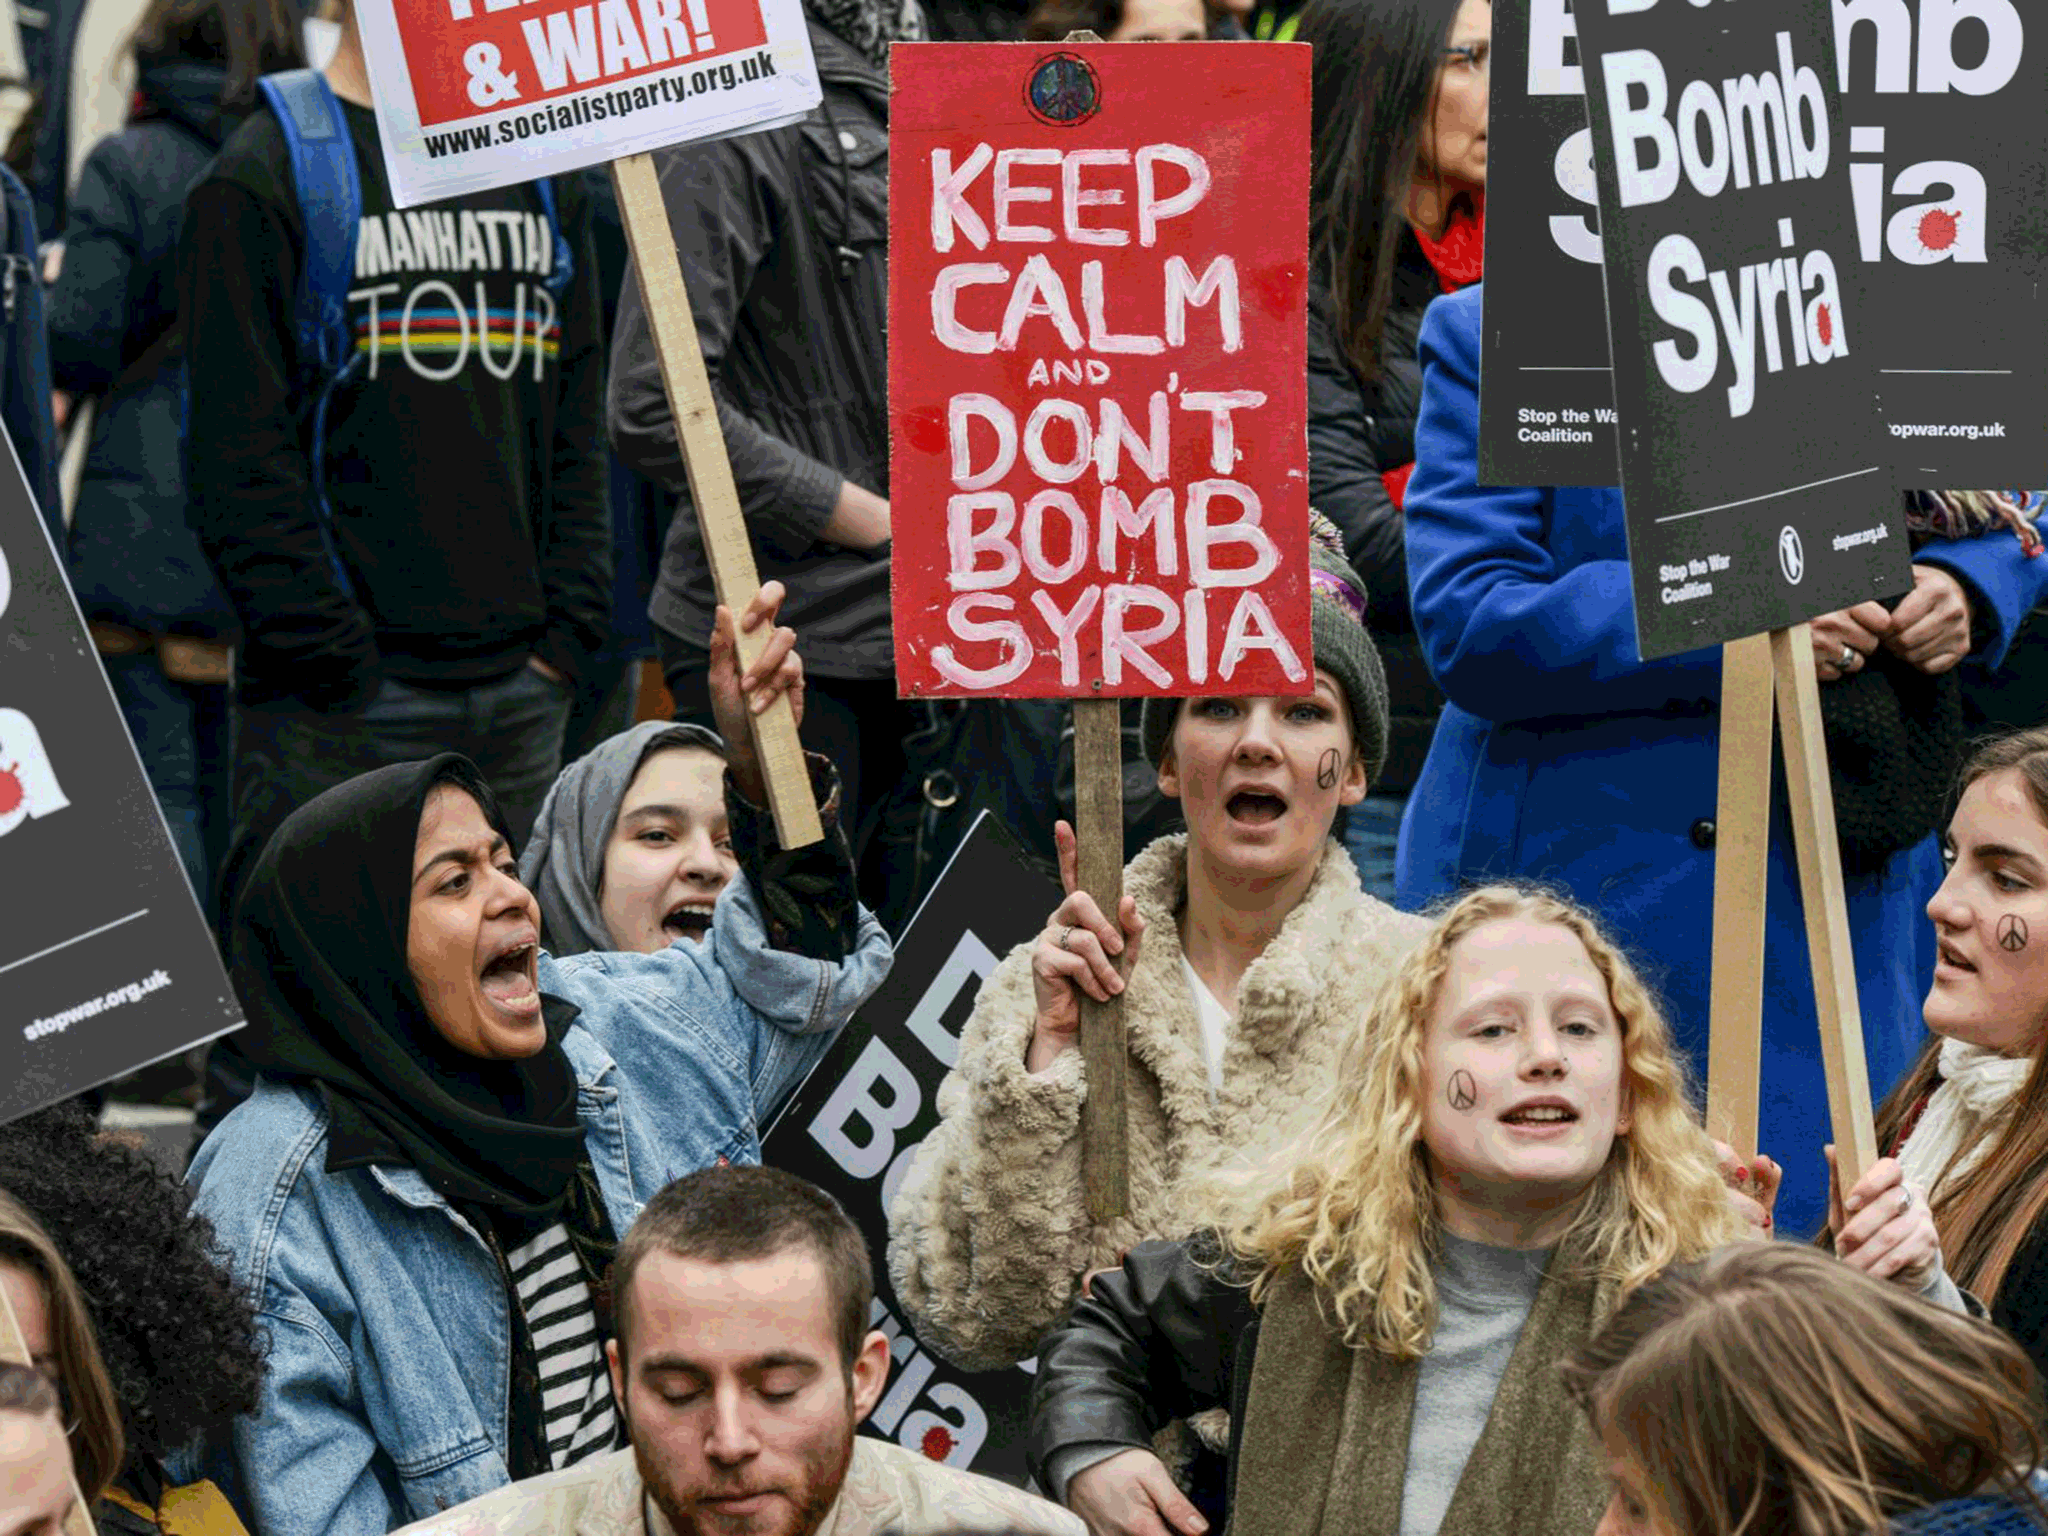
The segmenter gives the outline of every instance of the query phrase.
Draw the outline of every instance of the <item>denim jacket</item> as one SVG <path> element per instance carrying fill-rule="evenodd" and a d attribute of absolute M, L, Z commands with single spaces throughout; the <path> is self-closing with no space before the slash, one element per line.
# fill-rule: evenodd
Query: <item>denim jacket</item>
<path fill-rule="evenodd" d="M 236 1422 L 228 1465 L 208 1465 L 262 1536 L 370 1536 L 506 1485 L 513 1327 L 503 1280 L 484 1238 L 411 1167 L 326 1168 L 327 1116 L 316 1092 L 267 1078 L 204 1144 L 191 1169 L 198 1209 L 211 1220 L 269 1335 L 269 1369 L 258 1411 Z M 743 875 L 720 895 L 708 940 L 648 954 L 594 953 L 539 961 L 540 991 L 580 1010 L 563 1043 L 575 1071 L 589 1157 L 616 1231 L 623 1235 L 652 1194 L 674 1178 L 714 1163 L 758 1163 L 761 1127 L 887 973 L 892 951 L 880 924 L 863 911 L 856 947 L 838 964 L 770 948 L 757 894 Z"/>

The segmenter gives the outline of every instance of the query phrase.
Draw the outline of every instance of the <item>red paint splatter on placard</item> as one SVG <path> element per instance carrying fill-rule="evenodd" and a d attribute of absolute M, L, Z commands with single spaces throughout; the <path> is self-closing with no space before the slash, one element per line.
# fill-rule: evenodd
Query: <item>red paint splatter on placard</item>
<path fill-rule="evenodd" d="M 1958 239 L 1960 212 L 1931 209 L 1921 217 L 1918 227 L 1918 238 L 1924 249 L 1931 251 L 1950 249 Z"/>
<path fill-rule="evenodd" d="M 1832 344 L 1833 324 L 1829 305 L 1824 303 L 1817 306 L 1816 327 L 1820 341 L 1825 346 Z"/>
<path fill-rule="evenodd" d="M 18 762 L 0 770 L 0 816 L 9 815 L 21 808 L 26 797 L 17 774 Z"/>
<path fill-rule="evenodd" d="M 953 1436 L 942 1426 L 933 1426 L 922 1436 L 921 1451 L 929 1459 L 942 1462 L 951 1452 L 955 1444 Z"/>

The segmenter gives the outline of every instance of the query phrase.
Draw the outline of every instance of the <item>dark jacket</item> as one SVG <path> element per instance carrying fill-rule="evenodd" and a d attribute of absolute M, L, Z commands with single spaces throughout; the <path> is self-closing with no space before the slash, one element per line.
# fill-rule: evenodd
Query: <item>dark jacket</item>
<path fill-rule="evenodd" d="M 589 206 L 577 177 L 554 178 L 560 234 L 570 244 L 573 273 L 556 299 L 550 246 L 539 194 L 531 184 L 480 190 L 400 213 L 394 206 L 376 120 L 368 107 L 342 104 L 360 173 L 363 215 L 347 316 L 358 342 L 351 374 L 333 390 L 321 463 L 314 465 L 311 403 L 323 382 L 302 364 L 293 330 L 306 225 L 280 124 L 268 109 L 251 112 L 188 195 L 180 245 L 180 315 L 191 378 L 186 460 L 189 518 L 243 621 L 235 681 L 241 704 L 343 711 L 368 703 L 384 678 L 451 690 L 509 675 L 534 655 L 578 681 L 605 637 L 611 586 L 610 524 L 602 434 L 603 354 Z M 324 484 L 333 517 L 323 520 L 317 488 Z"/>
<path fill-rule="evenodd" d="M 1414 429 L 1423 387 L 1416 346 L 1425 309 L 1443 289 L 1411 231 L 1404 234 L 1381 340 L 1379 379 L 1370 385 L 1362 382 L 1344 355 L 1331 320 L 1328 288 L 1318 280 L 1312 283 L 1308 323 L 1308 430 L 1311 504 L 1334 521 L 1344 536 L 1347 555 L 1367 585 L 1369 625 L 1387 673 L 1390 709 L 1389 758 L 1373 788 L 1406 792 L 1418 776 L 1444 702 L 1426 667 L 1410 610 L 1402 515 L 1382 477 L 1415 461 Z"/>
<path fill-rule="evenodd" d="M 1168 1422 L 1219 1406 L 1231 1410 L 1226 1511 L 1234 1502 L 1236 1469 L 1261 1319 L 1247 1286 L 1236 1282 L 1220 1264 L 1213 1240 L 1199 1239 L 1189 1242 L 1143 1242 L 1131 1248 L 1120 1268 L 1100 1273 L 1066 1320 L 1047 1335 L 1040 1348 L 1031 1401 L 1027 1451 L 1031 1472 L 1040 1485 L 1049 1487 L 1047 1460 L 1062 1448 L 1096 1443 L 1151 1449 L 1154 1437 Z"/>
<path fill-rule="evenodd" d="M 1964 669 L 1962 680 L 1964 733 L 1968 739 L 2026 729 L 2048 720 L 2048 608 L 2036 607 L 2026 616 L 2000 667 Z"/>
<path fill-rule="evenodd" d="M 887 549 L 864 554 L 819 542 L 844 480 L 886 496 L 889 445 L 886 392 L 887 86 L 883 76 L 834 34 L 813 22 L 809 28 L 823 90 L 823 104 L 802 122 L 769 132 L 656 151 L 657 168 L 738 493 L 763 579 L 780 579 L 790 592 L 781 617 L 804 637 L 807 669 L 819 678 L 876 679 L 893 675 Z M 625 284 L 615 333 L 608 415 L 614 448 L 630 467 L 688 499 L 686 476 L 637 281 Z M 683 510 L 672 522 L 650 611 L 655 623 L 691 648 L 707 650 L 716 597 L 697 519 Z"/>
<path fill-rule="evenodd" d="M 50 403 L 51 383 L 43 298 L 37 269 L 38 226 L 28 191 L 12 172 L 0 166 L 0 344 L 4 344 L 4 365 L 0 365 L 0 418 L 52 536 L 61 543 L 61 514 L 57 494 L 57 451 Z"/>
<path fill-rule="evenodd" d="M 175 343 L 178 234 L 185 194 L 245 114 L 220 107 L 225 72 L 218 64 L 167 61 L 142 69 L 135 121 L 93 148 L 70 203 L 64 267 L 50 300 L 51 354 L 56 386 L 78 397 L 101 396 L 68 541 L 72 585 L 87 616 L 150 631 L 226 635 L 234 626 L 234 611 L 186 522 L 181 453 L 184 401 L 182 364 Z"/>
<path fill-rule="evenodd" d="M 1990 1308 L 1991 1319 L 2025 1349 L 2039 1372 L 2048 1379 L 2048 1226 L 2041 1226 L 2030 1233 L 2013 1260 Z"/>
<path fill-rule="evenodd" d="M 87 0 L 50 0 L 33 8 L 43 14 L 40 26 L 23 17 L 21 32 L 26 70 L 38 93 L 33 122 L 28 125 L 28 157 L 19 172 L 33 201 L 36 227 L 52 233 L 64 226 L 68 193 L 71 65 L 72 50 L 87 8 Z"/>

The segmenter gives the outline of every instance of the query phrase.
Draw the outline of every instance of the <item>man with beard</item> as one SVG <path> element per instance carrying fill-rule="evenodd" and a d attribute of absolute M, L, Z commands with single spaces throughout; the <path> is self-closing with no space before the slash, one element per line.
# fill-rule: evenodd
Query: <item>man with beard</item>
<path fill-rule="evenodd" d="M 646 1206 L 619 1247 L 611 1272 L 615 1331 L 607 1346 L 613 1386 L 632 1447 L 505 1488 L 408 1528 L 401 1536 L 882 1536 L 943 1536 L 979 1532 L 1016 1536 L 1086 1536 L 1079 1519 L 1047 1501 L 854 1431 L 881 1397 L 890 1371 L 889 1338 L 867 1325 L 874 1292 L 870 1258 L 860 1232 L 830 1195 L 793 1175 L 761 1167 L 711 1167 L 670 1183 Z"/>

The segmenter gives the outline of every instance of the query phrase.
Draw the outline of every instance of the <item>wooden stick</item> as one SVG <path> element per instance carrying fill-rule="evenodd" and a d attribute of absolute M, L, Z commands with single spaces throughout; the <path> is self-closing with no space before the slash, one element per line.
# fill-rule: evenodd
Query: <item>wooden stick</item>
<path fill-rule="evenodd" d="M 34 1368 L 35 1363 L 30 1354 L 17 1318 L 4 1287 L 0 1287 L 0 1359 Z M 77 1484 L 75 1469 L 67 1453 L 67 1478 L 71 1485 L 73 1497 L 72 1507 L 64 1522 L 65 1536 L 94 1536 L 94 1529 Z"/>
<path fill-rule="evenodd" d="M 1757 1153 L 1762 1000 L 1773 736 L 1773 677 L 1770 636 L 1759 634 L 1724 645 L 1720 719 L 1719 785 L 1716 803 L 1707 1124 L 1711 1134 L 1729 1143 L 1744 1159 Z"/>
<path fill-rule="evenodd" d="M 1780 720 L 1785 750 L 1787 781 L 1840 1185 L 1845 1194 L 1878 1157 L 1843 879 L 1809 624 L 1802 623 L 1770 633 Z"/>
<path fill-rule="evenodd" d="M 1101 1223 L 1124 1216 L 1129 1206 L 1127 1126 L 1127 1044 L 1120 997 L 1101 1004 L 1082 994 L 1080 1036 L 1087 1083 L 1081 1122 L 1083 1180 L 1090 1221 Z M 1123 889 L 1121 715 L 1118 700 L 1080 699 L 1072 703 L 1075 732 L 1077 874 L 1079 883 L 1112 925 L 1118 925 Z"/>
<path fill-rule="evenodd" d="M 738 498 L 657 174 L 649 153 L 639 153 L 611 162 L 614 184 L 719 601 L 734 613 L 740 669 L 757 659 L 769 639 L 765 628 L 750 635 L 737 629 L 738 616 L 761 587 Z M 823 835 L 790 701 L 786 695 L 752 721 L 755 747 L 781 844 L 786 850 L 818 842 Z"/>

